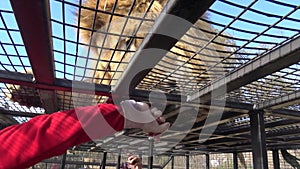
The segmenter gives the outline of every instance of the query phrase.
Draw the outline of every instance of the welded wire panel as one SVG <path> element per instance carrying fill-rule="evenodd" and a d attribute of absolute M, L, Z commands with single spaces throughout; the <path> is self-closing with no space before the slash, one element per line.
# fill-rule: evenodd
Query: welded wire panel
<path fill-rule="evenodd" d="M 284 159 L 289 159 L 285 157 L 287 156 L 284 157 L 282 152 L 280 150 L 279 152 L 279 157 L 280 161 L 279 159 L 280 167 L 282 168 L 291 169 L 295 168 L 296 164 L 297 163 L 292 163 L 291 161 L 293 160 L 287 160 L 290 161 L 290 163 L 286 160 Z M 297 157 L 297 159 L 300 155 L 300 150 L 298 149 L 287 149 L 287 152 L 293 156 Z"/>
<path fill-rule="evenodd" d="M 89 94 L 74 92 L 57 91 L 56 93 L 58 101 L 58 106 L 60 110 L 68 110 L 73 109 L 77 107 L 85 106 L 89 106 L 101 103 L 105 103 L 107 101 L 108 97 L 104 96 L 100 96 Z"/>
<path fill-rule="evenodd" d="M 168 92 L 175 93 L 182 93 L 187 94 L 200 89 L 201 88 L 214 78 L 221 76 L 225 73 L 225 69 L 220 65 L 219 65 L 224 53 L 226 50 L 224 47 L 218 44 L 209 42 L 210 38 L 205 32 L 216 33 L 216 32 L 209 23 L 199 20 L 179 41 L 154 68 L 143 81 L 139 84 L 138 88 L 149 90 L 158 89 Z M 203 31 L 198 29 L 201 27 Z M 211 66 L 210 70 L 207 69 Z"/>
<path fill-rule="evenodd" d="M 266 133 L 270 135 L 273 135 L 277 133 L 284 134 L 284 133 L 288 133 L 288 132 L 292 134 L 289 135 L 291 136 L 284 136 L 285 140 L 286 139 L 294 137 L 299 137 L 296 135 L 291 133 L 292 132 L 290 131 L 296 130 L 294 131 L 299 131 L 300 127 L 300 124 L 299 123 L 295 123 L 295 124 L 288 125 L 278 126 L 271 128 L 266 129 Z M 278 135 L 280 136 L 277 136 L 278 138 L 283 136 Z"/>
<path fill-rule="evenodd" d="M 5 0 L 1 1 L 0 10 L 0 59 L 0 70 L 30 74 L 32 74 L 31 67 L 18 25 L 9 0 Z M 1 83 L 1 92 L 0 94 L 3 100 L 8 107 L 12 107 L 12 110 L 19 111 L 23 111 L 29 109 L 31 106 L 36 107 L 40 107 L 41 103 L 38 91 L 34 88 L 17 85 L 7 84 Z M 21 106 L 14 106 L 19 105 Z M 24 107 L 27 106 L 27 108 Z"/>
<path fill-rule="evenodd" d="M 219 132 L 226 132 L 224 133 L 231 131 L 238 130 L 236 129 L 249 128 L 250 126 L 250 119 L 249 115 L 244 114 L 246 115 L 241 117 L 235 118 L 232 119 L 232 120 L 225 122 L 227 123 L 219 124 L 217 130 Z M 269 125 L 270 124 L 274 124 L 278 122 L 282 122 L 288 120 L 290 120 L 289 119 L 272 115 L 265 115 L 264 117 L 264 121 L 265 125 Z M 271 129 L 274 126 L 272 125 Z M 280 127 L 280 123 L 278 123 L 279 125 Z"/>
<path fill-rule="evenodd" d="M 24 86 L 7 84 L 8 85 L 5 85 L 7 88 L 5 91 L 4 95 L 9 99 L 12 101 L 16 102 L 21 105 L 23 106 L 32 107 L 30 106 L 37 107 L 41 107 L 42 105 L 38 91 L 34 88 L 32 87 L 28 87 Z"/>
<path fill-rule="evenodd" d="M 300 104 L 296 104 L 294 105 L 292 105 L 285 108 L 296 111 L 300 111 Z"/>
<path fill-rule="evenodd" d="M 217 130 L 219 132 L 223 133 L 239 129 L 246 128 L 250 126 L 250 119 L 249 115 L 244 115 L 246 116 L 235 118 L 225 123 L 221 124 L 218 125 Z"/>
<path fill-rule="evenodd" d="M 207 85 L 213 80 L 243 65 L 252 59 L 272 50 L 294 38 L 299 36 L 299 2 L 259 1 L 248 1 L 232 2 L 220 0 L 214 3 L 203 17 L 185 35 L 139 85 L 138 88 L 149 90 L 160 89 L 167 92 L 188 94 L 200 89 Z"/>
<path fill-rule="evenodd" d="M 155 18 L 158 13 L 156 15 L 148 14 L 142 11 L 152 11 L 157 9 L 158 4 L 148 1 L 144 3 L 140 1 L 115 1 L 104 1 L 100 0 L 86 3 L 80 0 L 68 1 L 52 0 L 50 2 L 53 46 L 55 63 L 55 73 L 57 78 L 64 78 L 72 80 L 82 80 L 101 84 L 114 85 L 122 74 L 129 61 L 153 23 Z M 159 13 L 162 8 L 160 5 Z"/>
<path fill-rule="evenodd" d="M 162 9 L 162 5 L 158 4 L 158 2 L 148 1 L 145 3 L 141 1 L 105 1 L 101 0 L 89 1 L 74 0 L 70 1 L 51 0 L 50 5 L 52 32 L 53 47 L 55 70 L 55 77 L 64 79 L 82 81 L 113 86 L 119 79 L 128 64 L 131 57 L 136 51 L 140 44 L 151 27 L 156 17 Z M 90 105 L 93 103 L 102 103 L 107 99 L 101 96 L 97 97 L 91 96 L 97 99 L 87 103 L 80 103 L 90 99 L 92 97 L 88 95 L 80 95 L 79 97 L 72 95 L 73 98 L 69 98 L 71 94 L 65 94 L 65 92 L 58 92 L 57 96 L 59 101 L 59 107 L 65 109 L 73 107 L 72 100 L 78 100 L 78 105 Z M 155 11 L 159 11 L 155 14 L 150 14 L 145 11 Z"/>
<path fill-rule="evenodd" d="M 44 109 L 36 106 L 34 107 L 35 106 L 22 105 L 22 101 L 18 102 L 13 102 L 12 99 L 9 99 L 13 96 L 11 96 L 12 92 L 7 88 L 13 87 L 17 87 L 17 85 L 8 84 L 4 83 L 0 83 L 0 98 L 1 96 L 0 103 L 0 107 L 4 108 L 6 110 L 18 111 L 23 112 L 40 113 L 44 113 Z M 37 93 L 32 92 L 31 95 L 26 96 L 28 97 L 38 97 L 37 94 Z M 40 100 L 38 100 L 37 99 L 35 103 L 33 99 L 32 102 L 34 104 L 40 104 Z M 21 98 L 23 97 L 19 95 L 22 94 L 21 90 L 19 94 L 16 94 L 16 96 L 20 96 Z"/>
<path fill-rule="evenodd" d="M 30 117 L 23 117 L 22 113 L 26 113 L 34 115 L 38 115 L 46 113 L 44 112 L 46 111 L 42 108 L 38 107 L 41 103 L 40 102 L 39 97 L 34 89 L 30 89 L 31 91 L 30 93 L 27 87 L 26 91 L 22 89 L 17 92 L 15 92 L 16 87 L 21 87 L 17 85 L 8 84 L 4 83 L 0 83 L 0 116 L 1 119 L 5 119 L 9 118 L 15 122 L 13 123 L 9 123 L 9 125 L 26 122 L 32 118 Z M 12 115 L 8 115 L 4 113 L 6 112 L 15 112 L 16 115 L 10 114 Z M 24 100 L 22 100 L 26 98 L 31 99 L 30 101 L 31 105 L 28 105 L 28 101 Z M 18 112 L 22 112 L 19 115 Z M 34 106 L 31 106 L 35 104 L 35 108 Z M 3 113 L 5 114 L 1 115 Z M 14 98 L 11 97 L 16 97 Z"/>
<path fill-rule="evenodd" d="M 209 154 L 210 166 L 212 168 L 233 168 L 233 157 L 231 153 L 227 153 L 229 154 Z"/>
<path fill-rule="evenodd" d="M 3 0 L 2 2 L 1 0 L 0 13 L 0 38 L 1 36 L 0 44 L 0 59 L 1 57 L 0 66 L 0 70 L 3 70 L 17 72 L 27 72 L 31 68 L 27 54 L 17 23 L 10 3 L 9 0 Z"/>
<path fill-rule="evenodd" d="M 229 93 L 226 97 L 231 100 L 240 101 L 248 103 L 260 103 L 266 101 L 295 92 L 299 90 L 300 88 L 300 63 L 298 63 L 267 76 L 251 83 L 244 86 L 239 89 Z"/>

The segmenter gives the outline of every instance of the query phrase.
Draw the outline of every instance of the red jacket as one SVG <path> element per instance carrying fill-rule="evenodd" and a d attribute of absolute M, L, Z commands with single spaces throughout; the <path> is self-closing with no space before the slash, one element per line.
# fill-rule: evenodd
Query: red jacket
<path fill-rule="evenodd" d="M 0 169 L 20 169 L 29 167 L 45 159 L 65 153 L 68 148 L 91 140 L 105 137 L 123 129 L 124 123 L 124 119 L 119 110 L 117 106 L 110 104 L 99 104 L 99 105 L 77 108 L 76 109 L 38 116 L 25 123 L 8 127 L 0 131 L 0 152 L 1 156 L 0 161 Z"/>

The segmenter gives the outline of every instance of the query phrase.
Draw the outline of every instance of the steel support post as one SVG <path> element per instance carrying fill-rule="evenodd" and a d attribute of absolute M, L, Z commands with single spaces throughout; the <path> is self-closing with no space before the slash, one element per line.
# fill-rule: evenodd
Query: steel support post
<path fill-rule="evenodd" d="M 174 169 L 174 156 L 172 156 L 171 167 L 171 169 Z"/>
<path fill-rule="evenodd" d="M 278 149 L 274 149 L 276 150 L 272 150 L 273 159 L 273 163 L 274 169 L 280 169 L 280 165 L 279 156 Z"/>
<path fill-rule="evenodd" d="M 120 149 L 118 154 L 118 158 L 117 162 L 116 169 L 120 169 L 121 161 L 121 149 Z"/>
<path fill-rule="evenodd" d="M 149 137 L 149 147 L 148 162 L 148 169 L 152 169 L 153 167 L 153 153 L 154 145 L 154 141 L 153 137 Z"/>
<path fill-rule="evenodd" d="M 208 152 L 206 155 L 205 153 L 206 159 L 206 169 L 210 169 L 210 158 Z"/>
<path fill-rule="evenodd" d="M 238 169 L 238 161 L 237 152 L 234 152 L 233 155 L 233 167 L 234 169 Z"/>
<path fill-rule="evenodd" d="M 108 152 L 104 152 L 103 154 L 103 158 L 100 166 L 102 168 L 100 169 L 105 169 L 106 165 L 107 153 Z"/>
<path fill-rule="evenodd" d="M 189 154 L 186 154 L 185 158 L 186 156 L 186 169 L 189 169 Z"/>
<path fill-rule="evenodd" d="M 254 169 L 268 169 L 267 151 L 266 146 L 266 139 L 264 121 L 264 116 L 263 111 L 252 111 L 254 112 L 250 112 L 250 121 L 252 144 L 252 152 Z"/>
<path fill-rule="evenodd" d="M 61 169 L 65 169 L 66 159 L 67 153 L 65 153 L 62 158 L 61 163 Z"/>

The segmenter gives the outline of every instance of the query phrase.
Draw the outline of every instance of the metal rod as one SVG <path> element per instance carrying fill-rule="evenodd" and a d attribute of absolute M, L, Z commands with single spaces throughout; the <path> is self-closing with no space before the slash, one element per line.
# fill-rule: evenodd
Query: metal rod
<path fill-rule="evenodd" d="M 154 145 L 154 141 L 153 137 L 149 137 L 149 147 L 148 162 L 148 169 L 152 169 L 153 167 L 153 155 Z"/>
<path fill-rule="evenodd" d="M 205 154 L 206 158 L 206 169 L 210 169 L 210 158 L 209 153 L 207 153 Z"/>
<path fill-rule="evenodd" d="M 62 158 L 61 163 L 61 169 L 65 169 L 66 159 L 67 153 L 65 153 Z"/>
<path fill-rule="evenodd" d="M 273 163 L 274 169 L 280 169 L 280 161 L 279 156 L 278 149 L 273 149 L 275 150 L 272 150 L 273 159 Z"/>
<path fill-rule="evenodd" d="M 169 159 L 159 168 L 162 169 L 167 166 L 169 162 L 173 160 L 174 156 L 172 154 Z"/>
<path fill-rule="evenodd" d="M 252 152 L 254 169 L 268 169 L 267 151 L 266 146 L 265 126 L 264 123 L 264 115 L 262 111 L 254 111 L 250 113 L 250 126 L 251 134 Z"/>
<path fill-rule="evenodd" d="M 237 152 L 234 152 L 233 155 L 233 165 L 234 169 L 238 169 L 238 159 Z"/>
<path fill-rule="evenodd" d="M 107 153 L 108 152 L 104 152 L 103 154 L 103 158 L 101 163 L 100 166 L 101 169 L 105 169 L 106 165 Z"/>
<path fill-rule="evenodd" d="M 116 169 L 120 169 L 121 161 L 121 149 L 120 149 L 118 154 L 118 158 L 117 162 Z"/>
<path fill-rule="evenodd" d="M 172 156 L 171 167 L 171 169 L 174 169 L 174 156 Z"/>
<path fill-rule="evenodd" d="M 186 156 L 186 169 L 189 169 L 189 154 L 186 154 L 185 158 Z"/>

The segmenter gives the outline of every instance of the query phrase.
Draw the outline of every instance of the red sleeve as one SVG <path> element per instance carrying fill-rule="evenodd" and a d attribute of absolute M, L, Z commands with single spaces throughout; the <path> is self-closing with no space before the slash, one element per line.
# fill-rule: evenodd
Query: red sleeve
<path fill-rule="evenodd" d="M 33 118 L 29 121 L 25 123 L 8 127 L 0 131 L 0 152 L 1 156 L 0 165 L 0 169 L 14 169 L 12 168 L 21 169 L 31 166 L 45 159 L 65 153 L 68 148 L 91 140 L 105 137 L 123 129 L 124 123 L 124 118 L 119 112 L 117 106 L 110 104 L 103 104 L 99 105 L 77 108 L 73 110 L 58 112 L 52 114 L 42 115 Z"/>

